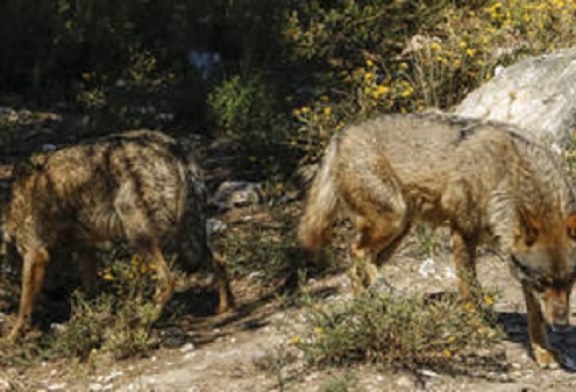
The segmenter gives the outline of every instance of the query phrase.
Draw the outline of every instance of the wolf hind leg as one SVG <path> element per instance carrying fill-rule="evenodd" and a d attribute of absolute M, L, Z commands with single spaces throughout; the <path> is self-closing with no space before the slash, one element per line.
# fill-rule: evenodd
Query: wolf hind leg
<path fill-rule="evenodd" d="M 175 284 L 175 280 L 163 255 L 160 245 L 157 241 L 153 241 L 150 251 L 153 258 L 160 285 L 157 288 L 156 294 L 158 317 L 160 316 L 165 306 L 169 301 L 173 295 Z"/>
<path fill-rule="evenodd" d="M 156 271 L 157 281 L 155 296 L 156 305 L 153 322 L 159 319 L 166 305 L 172 297 L 175 289 L 175 280 L 164 257 L 161 246 L 160 241 L 156 239 L 144 240 L 141 239 L 136 247 L 137 251 L 136 256 L 143 257 L 145 261 L 146 256 L 151 257 L 152 262 Z"/>
<path fill-rule="evenodd" d="M 44 279 L 46 265 L 49 260 L 49 254 L 45 248 L 41 247 L 25 253 L 23 263 L 22 287 L 19 311 L 16 322 L 7 338 L 9 342 L 15 341 L 29 324 L 31 317 L 34 304 L 41 289 Z"/>
<path fill-rule="evenodd" d="M 218 292 L 218 304 L 216 312 L 217 314 L 221 314 L 235 307 L 235 299 L 230 286 L 230 283 L 226 267 L 225 261 L 220 254 L 216 253 L 215 252 L 212 260 L 215 277 L 215 282 Z"/>
<path fill-rule="evenodd" d="M 379 219 L 362 223 L 356 240 L 351 247 L 351 255 L 353 259 L 353 263 L 349 271 L 349 274 L 355 294 L 360 294 L 368 288 L 377 290 L 381 283 L 385 283 L 379 275 L 378 267 L 389 260 L 409 230 L 409 226 L 403 214 L 392 213 L 388 213 L 377 217 Z"/>

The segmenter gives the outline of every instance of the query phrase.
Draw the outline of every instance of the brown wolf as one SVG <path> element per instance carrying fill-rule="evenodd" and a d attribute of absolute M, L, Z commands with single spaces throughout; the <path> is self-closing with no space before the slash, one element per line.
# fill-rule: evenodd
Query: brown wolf
<path fill-rule="evenodd" d="M 140 254 L 153 259 L 158 275 L 158 285 L 156 295 L 158 316 L 173 294 L 174 280 L 162 252 L 163 241 L 173 234 L 180 246 L 180 256 L 191 268 L 209 262 L 214 270 L 220 295 L 218 311 L 223 311 L 233 302 L 223 262 L 213 255 L 207 243 L 205 215 L 206 191 L 201 170 L 190 153 L 173 139 L 159 132 L 142 130 L 127 132 L 47 153 L 37 154 L 14 168 L 10 201 L 5 212 L 4 230 L 5 244 L 17 250 L 23 261 L 22 288 L 18 318 L 9 336 L 10 341 L 15 339 L 28 324 L 34 302 L 43 283 L 45 268 L 51 254 L 61 246 L 72 244 L 79 255 L 83 283 L 88 291 L 94 291 L 96 268 L 94 258 L 95 244 L 102 241 L 125 241 Z"/>
<path fill-rule="evenodd" d="M 348 128 L 333 137 L 310 189 L 304 214 L 299 225 L 299 241 L 307 252 L 313 254 L 329 237 L 331 224 L 340 208 L 344 209 L 358 231 L 358 236 L 351 248 L 354 263 L 349 272 L 355 290 L 362 290 L 375 282 L 377 274 L 376 262 L 387 261 L 416 220 L 437 224 L 447 223 L 451 227 L 455 262 L 459 282 L 459 292 L 464 301 L 475 301 L 478 285 L 475 267 L 475 250 L 484 233 L 491 234 L 497 238 L 509 262 L 513 275 L 521 282 L 527 307 L 530 339 L 535 360 L 542 366 L 557 366 L 562 358 L 549 347 L 544 321 L 555 327 L 565 327 L 569 321 L 569 296 L 576 274 L 576 258 L 573 250 L 576 233 L 576 198 L 566 176 L 555 159 L 547 149 L 521 135 L 518 130 L 506 125 L 438 115 L 386 115 Z M 546 310 L 542 314 L 540 300 Z"/>

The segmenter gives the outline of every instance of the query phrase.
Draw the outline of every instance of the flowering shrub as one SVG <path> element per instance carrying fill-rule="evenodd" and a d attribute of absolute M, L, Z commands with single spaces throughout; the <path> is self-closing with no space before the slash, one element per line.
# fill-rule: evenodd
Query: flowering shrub
<path fill-rule="evenodd" d="M 293 142 L 309 153 L 308 158 L 315 160 L 318 154 L 316 150 L 325 143 L 327 137 L 345 123 L 383 112 L 408 112 L 421 111 L 430 107 L 449 109 L 461 101 L 466 94 L 493 76 L 495 67 L 507 65 L 521 57 L 576 44 L 576 1 L 548 0 L 542 1 L 526 0 L 478 1 L 461 5 L 457 2 L 444 2 L 434 5 L 424 2 L 343 0 L 329 6 L 322 6 L 315 1 L 288 15 L 284 36 L 294 47 L 293 54 L 322 64 L 323 82 L 329 81 L 331 87 L 319 89 L 317 95 L 311 94 L 309 101 L 294 112 L 299 127 Z M 322 114 L 325 107 L 329 107 L 333 119 L 329 121 Z M 354 26 L 362 26 L 357 32 Z"/>

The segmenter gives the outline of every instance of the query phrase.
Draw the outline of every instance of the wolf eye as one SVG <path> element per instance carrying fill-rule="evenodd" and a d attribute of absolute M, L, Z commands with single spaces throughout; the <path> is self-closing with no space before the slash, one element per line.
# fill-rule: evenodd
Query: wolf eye
<path fill-rule="evenodd" d="M 534 227 L 530 227 L 525 230 L 524 241 L 525 245 L 529 247 L 531 247 L 536 241 L 539 235 L 539 230 Z"/>
<path fill-rule="evenodd" d="M 576 240 L 576 227 L 568 227 L 567 230 L 567 234 L 571 239 Z"/>

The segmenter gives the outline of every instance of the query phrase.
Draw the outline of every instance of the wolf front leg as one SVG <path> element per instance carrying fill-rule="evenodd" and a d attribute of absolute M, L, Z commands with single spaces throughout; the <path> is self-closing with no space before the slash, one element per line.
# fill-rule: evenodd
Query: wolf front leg
<path fill-rule="evenodd" d="M 472 235 L 465 235 L 458 229 L 452 227 L 452 234 L 453 256 L 457 275 L 459 282 L 458 290 L 461 300 L 465 303 L 469 303 L 473 304 L 475 308 L 479 308 L 481 303 L 478 297 L 480 293 L 480 285 L 477 277 L 476 266 L 476 249 L 478 241 L 476 236 Z"/>
<path fill-rule="evenodd" d="M 225 261 L 219 254 L 214 253 L 212 261 L 213 266 L 215 275 L 215 279 L 219 295 L 219 301 L 216 313 L 221 314 L 234 307 L 235 305 L 235 301 L 234 296 L 231 289 L 227 271 Z"/>
<path fill-rule="evenodd" d="M 8 341 L 15 341 L 29 324 L 31 318 L 32 310 L 38 294 L 42 287 L 44 278 L 46 265 L 49 259 L 49 255 L 47 251 L 44 247 L 38 247 L 26 252 L 23 257 L 23 264 L 22 281 L 21 296 L 18 316 L 16 322 L 8 336 Z"/>
<path fill-rule="evenodd" d="M 558 368 L 561 363 L 560 355 L 554 350 L 550 346 L 547 335 L 546 326 L 539 301 L 536 297 L 531 287 L 526 283 L 522 281 L 522 288 L 526 303 L 528 324 L 528 333 L 531 347 L 534 358 L 538 365 L 543 368 Z"/>
<path fill-rule="evenodd" d="M 155 319 L 159 319 L 166 305 L 173 295 L 175 284 L 175 280 L 163 255 L 160 244 L 156 240 L 151 243 L 148 251 L 152 258 L 158 278 L 158 280 L 155 297 L 156 301 L 156 310 Z"/>

